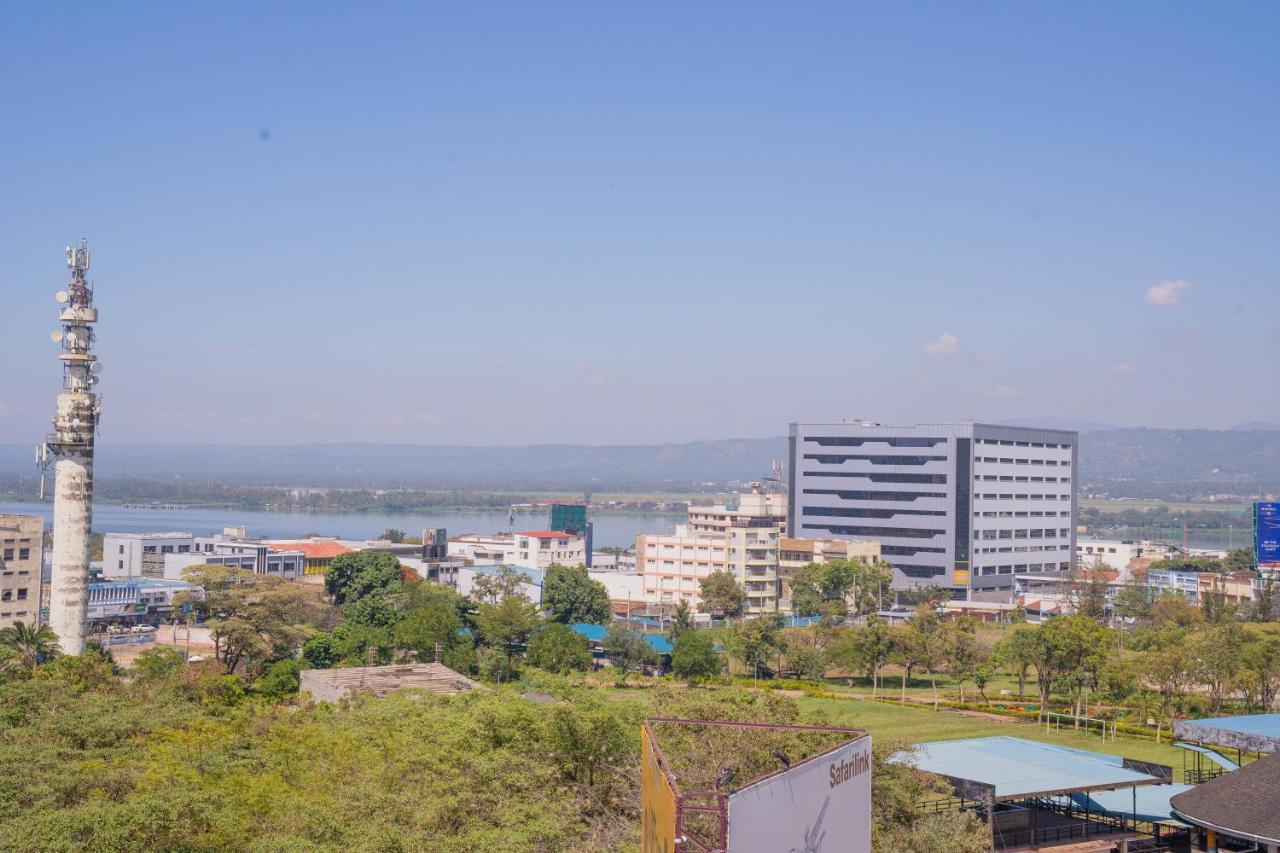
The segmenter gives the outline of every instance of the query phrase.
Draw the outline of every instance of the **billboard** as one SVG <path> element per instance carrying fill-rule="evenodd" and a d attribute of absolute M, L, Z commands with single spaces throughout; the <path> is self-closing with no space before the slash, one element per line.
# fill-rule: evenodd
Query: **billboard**
<path fill-rule="evenodd" d="M 728 853 L 869 853 L 871 846 L 871 737 L 866 735 L 748 785 L 728 796 Z"/>
<path fill-rule="evenodd" d="M 676 796 L 659 761 L 656 748 L 650 737 L 648 727 L 642 727 L 642 810 L 643 832 L 642 853 L 676 853 Z"/>
<path fill-rule="evenodd" d="M 1255 502 L 1254 507 L 1254 525 L 1255 559 L 1258 566 L 1280 565 L 1280 502 Z"/>

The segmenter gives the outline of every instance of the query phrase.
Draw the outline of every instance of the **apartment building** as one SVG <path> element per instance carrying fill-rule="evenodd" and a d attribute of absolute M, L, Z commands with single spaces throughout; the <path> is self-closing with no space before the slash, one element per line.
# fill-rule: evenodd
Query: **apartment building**
<path fill-rule="evenodd" d="M 0 514 L 0 627 L 7 627 L 19 621 L 34 625 L 39 621 L 43 551 L 43 520 L 40 516 Z"/>
<path fill-rule="evenodd" d="M 728 572 L 735 575 L 744 588 L 747 598 L 746 613 L 751 616 L 779 611 L 779 543 L 782 532 L 780 526 L 744 527 L 729 527 L 725 535 L 726 549 L 725 567 Z"/>
<path fill-rule="evenodd" d="M 637 569 L 644 579 L 643 591 L 647 599 L 663 603 L 673 603 L 682 599 L 687 600 L 695 609 L 700 599 L 700 580 L 715 571 L 726 570 L 727 544 L 723 535 L 708 534 L 696 535 L 685 525 L 678 525 L 675 534 L 641 534 L 636 537 L 634 550 Z"/>
<path fill-rule="evenodd" d="M 724 535 L 731 527 L 742 526 L 747 520 L 753 520 L 757 523 L 770 523 L 782 528 L 786 526 L 786 495 L 764 492 L 760 483 L 752 483 L 752 492 L 738 495 L 736 502 L 710 506 L 688 506 L 688 530 L 695 535 Z"/>
<path fill-rule="evenodd" d="M 788 538 L 869 538 L 880 542 L 882 557 L 894 567 L 894 589 L 931 585 L 949 586 L 959 599 L 973 592 L 1010 589 L 1017 575 L 1070 572 L 1075 552 L 1077 433 L 1068 431 L 963 423 L 891 426 L 865 421 L 852 421 L 830 424 L 791 424 L 789 442 Z"/>

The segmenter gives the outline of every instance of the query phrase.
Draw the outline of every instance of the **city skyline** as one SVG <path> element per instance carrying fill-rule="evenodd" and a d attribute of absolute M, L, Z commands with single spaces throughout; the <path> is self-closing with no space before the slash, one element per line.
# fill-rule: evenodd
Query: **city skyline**
<path fill-rule="evenodd" d="M 0 129 L 6 200 L 0 210 L 0 444 L 34 444 L 46 431 L 56 389 L 54 292 L 66 285 L 61 248 L 87 234 L 93 247 L 104 397 L 102 443 L 190 443 L 641 444 L 784 434 L 787 422 L 866 417 L 889 423 L 1076 419 L 1128 426 L 1228 427 L 1247 421 L 1280 421 L 1280 404 L 1253 392 L 1280 303 L 1280 182 L 1276 6 L 1214 8 L 1143 3 L 1108 9 L 920 4 L 865 9 L 734 6 L 734 14 L 675 5 L 628 9 L 556 3 L 559 13 L 393 5 L 374 15 L 347 8 L 88 9 L 0 10 L 0 63 L 15 121 Z"/>

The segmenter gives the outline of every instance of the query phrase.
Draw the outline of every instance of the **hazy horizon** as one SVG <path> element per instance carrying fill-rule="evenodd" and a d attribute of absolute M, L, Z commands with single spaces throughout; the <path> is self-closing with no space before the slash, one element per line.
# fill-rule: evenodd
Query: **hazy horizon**
<path fill-rule="evenodd" d="M 785 435 L 788 422 L 865 417 L 889 423 L 1074 419 L 1126 426 L 1226 428 L 1248 421 L 1280 421 L 1280 402 L 1265 393 L 1280 299 L 1280 118 L 1279 5 L 1202 6 L 1144 2 L 1113 6 L 915 3 L 863 8 L 560 3 L 504 9 L 450 5 L 138 7 L 0 8 L 0 62 L 11 120 L 0 127 L 0 444 L 34 444 L 47 431 L 59 386 L 53 294 L 67 283 L 61 247 L 85 234 L 92 243 L 104 401 L 101 444 L 639 445 Z"/>

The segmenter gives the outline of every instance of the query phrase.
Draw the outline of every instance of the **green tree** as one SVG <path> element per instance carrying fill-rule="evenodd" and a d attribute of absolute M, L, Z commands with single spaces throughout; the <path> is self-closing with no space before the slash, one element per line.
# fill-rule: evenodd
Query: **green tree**
<path fill-rule="evenodd" d="M 485 644 L 501 655 L 502 664 L 498 672 L 498 681 L 509 681 L 514 671 L 514 659 L 519 650 L 524 647 L 532 633 L 543 623 L 535 605 L 520 595 L 511 595 L 496 603 L 484 602 L 478 606 L 475 619 Z"/>
<path fill-rule="evenodd" d="M 1001 664 L 1008 667 L 1017 675 L 1018 681 L 1019 700 L 1025 699 L 1025 688 L 1028 669 L 1036 664 L 1038 658 L 1039 628 L 1024 623 L 1018 625 L 996 644 L 994 651 L 995 660 Z"/>
<path fill-rule="evenodd" d="M 730 649 L 731 654 L 753 673 L 772 676 L 775 671 L 774 662 L 782 650 L 781 638 L 779 634 L 781 619 L 775 616 L 762 615 L 739 623 L 732 629 Z"/>
<path fill-rule="evenodd" d="M 587 639 L 564 623 L 550 622 L 533 633 L 529 638 L 526 657 L 530 664 L 541 669 L 561 674 L 567 674 L 574 671 L 586 671 L 591 667 L 592 659 Z"/>
<path fill-rule="evenodd" d="M 422 582 L 411 585 L 406 604 L 407 610 L 394 627 L 393 636 L 397 647 L 413 652 L 419 661 L 434 661 L 437 646 L 440 650 L 442 663 L 464 674 L 472 668 L 473 644 L 469 635 L 462 633 L 463 623 L 460 613 L 466 603 L 451 588 L 441 585 Z"/>
<path fill-rule="evenodd" d="M 317 633 L 305 641 L 302 652 L 303 658 L 310 668 L 319 669 L 325 669 L 334 666 L 340 659 L 340 653 L 334 638 L 331 633 Z"/>
<path fill-rule="evenodd" d="M 60 652 L 57 636 L 48 624 L 36 629 L 23 621 L 15 621 L 12 626 L 0 629 L 0 646 L 14 653 L 25 666 L 31 667 L 57 656 Z"/>
<path fill-rule="evenodd" d="M 526 573 L 508 566 L 500 566 L 496 572 L 477 574 L 472 587 L 471 596 L 479 603 L 499 604 L 509 598 L 517 597 L 527 600 L 522 586 L 531 582 L 530 576 Z"/>
<path fill-rule="evenodd" d="M 747 596 L 742 586 L 731 573 L 717 570 L 700 579 L 700 596 L 699 611 L 726 618 L 733 618 L 741 615 L 746 604 Z"/>
<path fill-rule="evenodd" d="M 566 624 L 583 623 L 606 625 L 612 617 L 612 609 L 608 592 L 604 584 L 591 579 L 585 566 L 570 567 L 554 564 L 549 566 L 544 576 L 542 600 L 543 606 L 550 611 L 552 620 Z"/>
<path fill-rule="evenodd" d="M 1228 572 L 1253 571 L 1257 568 L 1252 550 L 1248 548 L 1239 548 L 1230 550 L 1222 561 L 1223 569 Z"/>
<path fill-rule="evenodd" d="M 834 642 L 830 654 L 832 663 L 847 671 L 865 671 L 872 682 L 873 698 L 877 697 L 880 681 L 880 672 L 884 665 L 890 661 L 893 653 L 893 632 L 885 621 L 875 617 L 870 617 L 865 627 L 848 629 Z"/>
<path fill-rule="evenodd" d="M 669 630 L 669 638 L 673 640 L 681 633 L 694 629 L 694 624 L 692 610 L 686 598 L 680 598 L 673 611 L 671 626 Z"/>
<path fill-rule="evenodd" d="M 1258 622 L 1268 622 L 1276 620 L 1280 615 L 1280 586 L 1274 573 L 1270 572 L 1263 576 L 1261 586 L 1249 611 L 1248 616 L 1251 621 Z"/>
<path fill-rule="evenodd" d="M 674 639 L 671 664 L 673 673 L 678 677 L 693 681 L 716 676 L 721 673 L 723 665 L 720 655 L 716 652 L 711 638 L 706 631 L 686 630 L 676 634 Z"/>
<path fill-rule="evenodd" d="M 300 666 L 298 660 L 287 658 L 273 663 L 266 667 L 262 674 L 254 681 L 252 686 L 255 693 L 275 699 L 283 698 L 297 693 L 300 685 Z"/>
<path fill-rule="evenodd" d="M 143 650 L 134 660 L 132 670 L 139 679 L 146 682 L 162 680 L 185 668 L 187 659 L 181 650 L 170 646 L 157 645 Z"/>
<path fill-rule="evenodd" d="M 653 648 L 640 633 L 628 630 L 615 624 L 610 626 L 602 643 L 602 648 L 614 667 L 619 684 L 625 684 L 626 679 L 631 672 L 656 662 L 657 656 Z"/>
<path fill-rule="evenodd" d="M 401 543 L 406 539 L 405 531 L 395 528 L 387 528 L 381 535 L 379 539 L 394 543 Z"/>
<path fill-rule="evenodd" d="M 359 598 L 343 606 L 343 617 L 347 623 L 386 629 L 391 629 L 400 621 L 401 615 L 383 592 L 377 592 Z"/>
<path fill-rule="evenodd" d="M 325 590 L 333 599 L 335 603 L 340 605 L 356 601 L 362 597 L 377 592 L 389 593 L 399 589 L 401 582 L 400 565 L 395 555 L 386 552 L 361 551 L 338 555 L 325 570 Z"/>

